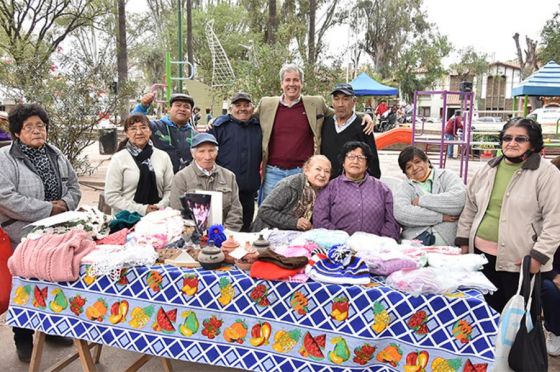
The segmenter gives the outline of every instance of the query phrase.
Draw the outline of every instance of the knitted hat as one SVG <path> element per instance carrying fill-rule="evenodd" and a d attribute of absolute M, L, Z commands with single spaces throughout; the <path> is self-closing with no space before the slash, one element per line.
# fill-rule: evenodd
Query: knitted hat
<path fill-rule="evenodd" d="M 329 249 L 328 256 L 326 259 L 316 262 L 314 266 L 309 270 L 309 275 L 313 280 L 326 283 L 339 284 L 352 284 L 356 285 L 367 284 L 370 282 L 370 275 L 366 264 L 362 259 L 352 255 L 352 251 L 346 244 L 341 245 L 336 245 Z"/>

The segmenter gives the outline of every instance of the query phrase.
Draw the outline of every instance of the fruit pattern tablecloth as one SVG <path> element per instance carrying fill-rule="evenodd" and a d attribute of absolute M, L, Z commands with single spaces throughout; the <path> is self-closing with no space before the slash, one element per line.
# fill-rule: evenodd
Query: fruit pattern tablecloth
<path fill-rule="evenodd" d="M 384 286 L 381 280 L 374 279 L 368 286 L 328 285 L 314 282 L 296 283 L 256 280 L 236 268 L 213 271 L 198 269 L 184 269 L 168 266 L 137 267 L 124 271 L 118 281 L 88 275 L 87 266 L 82 266 L 80 279 L 76 282 L 54 283 L 14 277 L 7 320 L 8 324 L 81 339 L 147 354 L 216 365 L 263 371 L 369 370 L 400 371 L 483 371 L 491 367 L 494 356 L 493 351 L 499 315 L 489 308 L 477 291 L 458 292 L 447 296 L 410 296 Z"/>

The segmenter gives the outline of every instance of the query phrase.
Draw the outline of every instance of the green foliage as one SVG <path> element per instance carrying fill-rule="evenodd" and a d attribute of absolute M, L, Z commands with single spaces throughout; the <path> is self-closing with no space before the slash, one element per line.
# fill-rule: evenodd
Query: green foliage
<path fill-rule="evenodd" d="M 542 30 L 541 35 L 542 40 L 541 44 L 541 48 L 538 52 L 538 58 L 543 64 L 553 60 L 560 64 L 560 11 L 556 11 L 551 19 L 548 20 Z"/>
<path fill-rule="evenodd" d="M 459 50 L 460 60 L 456 63 L 450 65 L 451 69 L 456 71 L 461 81 L 469 80 L 473 76 L 477 76 L 487 72 L 488 68 L 487 55 L 485 54 L 480 54 L 475 51 L 474 47 L 470 46 L 469 47 Z"/>

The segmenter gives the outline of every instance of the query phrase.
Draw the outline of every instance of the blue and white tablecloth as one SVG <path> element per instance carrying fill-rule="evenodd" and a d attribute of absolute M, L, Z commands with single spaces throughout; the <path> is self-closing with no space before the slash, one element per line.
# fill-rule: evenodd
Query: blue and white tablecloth
<path fill-rule="evenodd" d="M 82 266 L 80 280 L 66 283 L 54 283 L 14 277 L 7 320 L 9 325 L 40 330 L 46 333 L 73 337 L 137 352 L 202 363 L 262 371 L 368 370 L 411 371 L 457 371 L 484 370 L 492 365 L 494 344 L 499 315 L 490 309 L 477 291 L 467 291 L 445 296 L 434 295 L 413 297 L 391 289 L 376 281 L 367 286 L 327 285 L 315 282 L 295 283 L 255 280 L 236 268 L 214 271 L 199 269 L 186 270 L 169 266 L 138 267 L 125 271 L 118 282 L 104 276 L 96 278 L 88 275 L 86 266 Z"/>

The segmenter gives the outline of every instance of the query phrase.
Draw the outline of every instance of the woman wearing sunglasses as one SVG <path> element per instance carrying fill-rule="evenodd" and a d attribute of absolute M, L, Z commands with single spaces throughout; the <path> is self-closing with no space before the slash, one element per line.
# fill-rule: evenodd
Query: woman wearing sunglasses
<path fill-rule="evenodd" d="M 490 262 L 484 267 L 483 272 L 498 289 L 494 294 L 485 296 L 488 304 L 500 313 L 509 299 L 516 293 L 521 262 L 524 256 L 528 255 L 532 257 L 531 272 L 550 271 L 552 267 L 552 258 L 558 246 L 560 237 L 560 174 L 551 163 L 540 156 L 543 145 L 542 129 L 539 124 L 530 119 L 514 118 L 507 122 L 500 133 L 499 138 L 503 155 L 493 159 L 476 173 L 467 186 L 467 194 L 465 206 L 459 220 L 456 242 L 463 249 L 463 253 L 484 253 Z"/>

